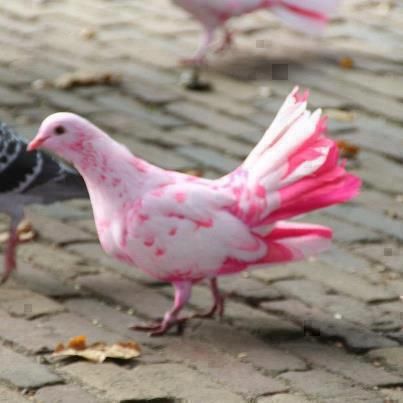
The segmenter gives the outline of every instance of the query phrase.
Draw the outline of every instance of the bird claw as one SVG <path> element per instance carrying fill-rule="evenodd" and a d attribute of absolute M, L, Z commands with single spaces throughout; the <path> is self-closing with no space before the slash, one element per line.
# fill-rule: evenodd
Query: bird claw
<path fill-rule="evenodd" d="M 190 318 L 185 317 L 185 318 L 165 320 L 160 320 L 154 323 L 147 325 L 134 325 L 130 327 L 131 330 L 138 331 L 142 331 L 149 332 L 149 336 L 156 337 L 161 336 L 166 334 L 172 327 L 177 326 L 177 335 L 181 335 L 183 333 L 186 321 Z"/>
<path fill-rule="evenodd" d="M 193 67 L 197 68 L 206 65 L 206 61 L 205 57 L 200 57 L 197 56 L 189 58 L 184 58 L 179 60 L 179 64 L 184 67 Z"/>
<path fill-rule="evenodd" d="M 218 299 L 210 310 L 204 313 L 197 313 L 192 316 L 192 318 L 205 319 L 212 319 L 215 315 L 217 312 L 219 318 L 222 318 L 224 313 L 224 299 L 221 295 L 219 300 Z"/>

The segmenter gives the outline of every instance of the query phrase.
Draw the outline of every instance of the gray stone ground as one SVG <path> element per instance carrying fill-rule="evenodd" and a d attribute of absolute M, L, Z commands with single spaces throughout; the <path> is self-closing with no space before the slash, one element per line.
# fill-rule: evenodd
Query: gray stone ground
<path fill-rule="evenodd" d="M 401 296 L 403 292 L 403 7 L 399 1 L 349 0 L 320 43 L 298 35 L 279 25 L 267 12 L 238 19 L 236 46 L 228 55 L 213 57 L 206 78 L 215 84 L 214 93 L 187 92 L 180 88 L 177 59 L 191 54 L 198 42 L 199 26 L 165 0 L 60 0 L 37 2 L 26 0 L 0 2 L 0 118 L 15 125 L 25 135 L 32 138 L 40 121 L 53 111 L 70 110 L 86 116 L 118 138 L 143 158 L 168 168 L 183 170 L 200 167 L 206 176 L 215 177 L 237 166 L 265 130 L 287 92 L 297 83 L 312 89 L 312 105 L 324 107 L 330 116 L 330 134 L 336 138 L 348 140 L 362 147 L 357 160 L 348 163 L 363 179 L 366 187 L 355 202 L 311 215 L 311 221 L 330 225 L 336 230 L 333 250 L 311 261 L 259 271 L 220 282 L 229 297 L 224 321 L 194 321 L 182 337 L 155 339 L 127 330 L 129 324 L 158 316 L 170 305 L 171 287 L 157 284 L 137 271 L 110 260 L 99 249 L 88 203 L 72 202 L 29 212 L 39 238 L 19 248 L 19 272 L 0 292 L 0 402 L 171 402 L 230 403 L 250 401 L 261 403 L 346 402 L 403 402 L 403 320 Z M 82 333 L 93 341 L 138 340 L 143 346 L 143 357 L 131 364 L 108 363 L 101 365 L 72 361 L 57 365 L 48 355 L 57 343 Z M 78 70 L 122 73 L 122 84 L 65 90 L 45 87 L 43 80 L 52 80 L 64 73 Z M 207 306 L 210 300 L 206 287 L 197 286 L 189 310 Z M 347 70 L 338 66 L 341 57 L 352 57 L 355 68 Z"/>

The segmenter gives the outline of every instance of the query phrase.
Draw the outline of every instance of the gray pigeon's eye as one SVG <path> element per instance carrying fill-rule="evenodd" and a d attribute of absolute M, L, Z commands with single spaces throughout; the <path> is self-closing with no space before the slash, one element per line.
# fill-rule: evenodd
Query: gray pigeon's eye
<path fill-rule="evenodd" d="M 54 132 L 57 135 L 61 135 L 65 133 L 66 131 L 65 127 L 61 125 L 55 127 Z"/>

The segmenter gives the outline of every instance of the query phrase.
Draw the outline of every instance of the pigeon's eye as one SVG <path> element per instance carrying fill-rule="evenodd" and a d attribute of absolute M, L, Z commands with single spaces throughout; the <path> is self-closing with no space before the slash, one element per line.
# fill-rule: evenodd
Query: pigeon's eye
<path fill-rule="evenodd" d="M 54 132 L 57 135 L 61 135 L 65 133 L 66 131 L 65 127 L 61 125 L 55 127 Z"/>

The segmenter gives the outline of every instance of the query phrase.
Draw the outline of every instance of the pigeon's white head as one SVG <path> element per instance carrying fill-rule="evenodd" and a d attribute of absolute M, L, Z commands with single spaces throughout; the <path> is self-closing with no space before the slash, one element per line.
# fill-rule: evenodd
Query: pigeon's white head
<path fill-rule="evenodd" d="M 28 146 L 29 151 L 41 148 L 47 149 L 68 160 L 72 160 L 74 155 L 84 151 L 84 145 L 90 143 L 100 137 L 106 136 L 105 134 L 87 120 L 73 113 L 62 112 L 49 115 L 42 123 L 35 137 Z"/>

